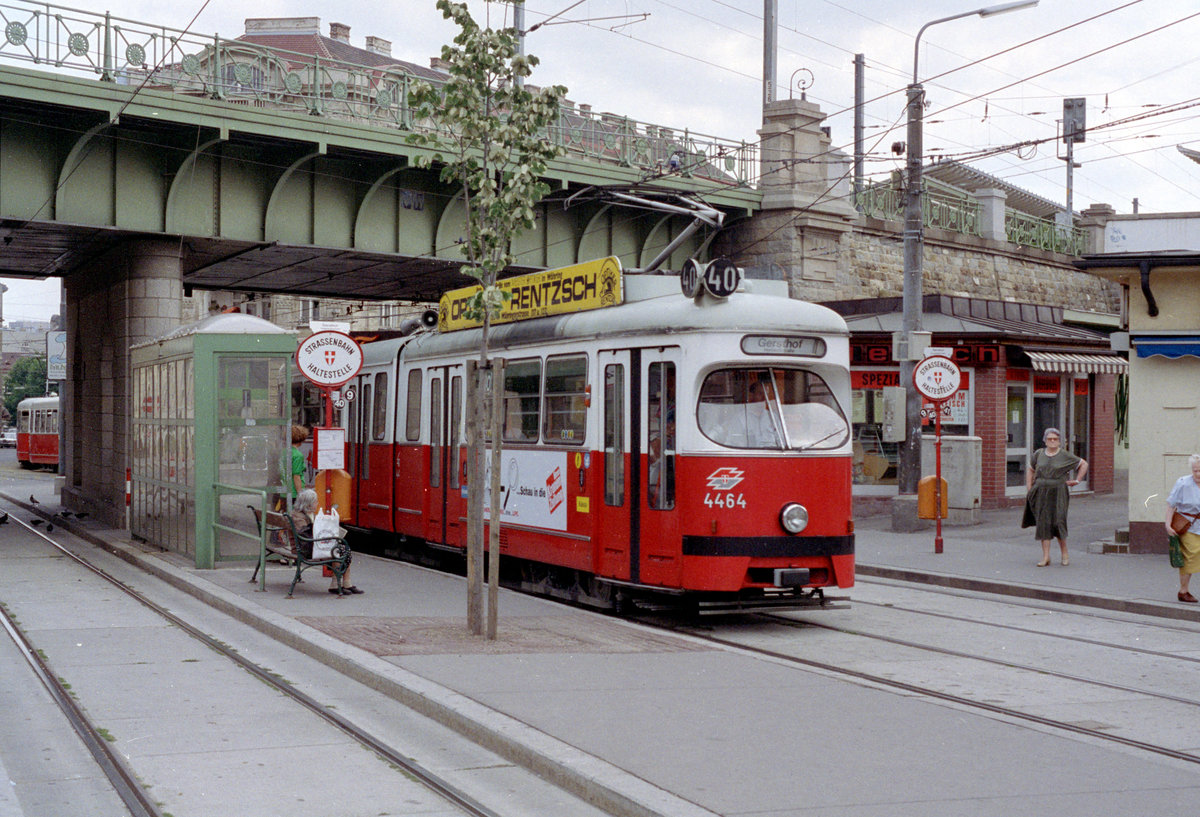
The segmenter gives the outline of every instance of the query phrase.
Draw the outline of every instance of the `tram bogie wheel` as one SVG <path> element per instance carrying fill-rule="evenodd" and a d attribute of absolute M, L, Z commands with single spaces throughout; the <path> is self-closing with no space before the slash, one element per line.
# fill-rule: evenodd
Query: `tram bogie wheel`
<path fill-rule="evenodd" d="M 618 589 L 613 595 L 612 611 L 616 615 L 622 617 L 629 616 L 635 613 L 636 609 L 636 605 L 631 595 L 624 591 Z"/>

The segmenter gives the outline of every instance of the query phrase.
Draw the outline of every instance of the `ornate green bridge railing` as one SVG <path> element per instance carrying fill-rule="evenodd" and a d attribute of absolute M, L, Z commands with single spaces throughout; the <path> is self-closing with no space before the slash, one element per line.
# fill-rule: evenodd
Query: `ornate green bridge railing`
<path fill-rule="evenodd" d="M 1077 227 L 1068 228 L 1049 219 L 1041 219 L 1010 209 L 1006 210 L 1005 228 L 1008 239 L 1012 243 L 1075 256 L 1079 256 L 1087 251 L 1085 231 Z"/>
<path fill-rule="evenodd" d="M 399 64 L 366 67 L 214 36 L 201 36 L 170 28 L 46 3 L 0 0 L 0 60 L 28 62 L 69 73 L 98 76 L 103 81 L 225 100 L 229 103 L 363 121 L 377 126 L 410 129 L 421 128 L 407 102 L 415 77 Z M 563 108 L 558 121 L 547 136 L 579 156 L 656 173 L 677 167 L 682 174 L 740 186 L 754 185 L 758 172 L 758 145 L 659 126 L 609 114 L 593 114 L 584 106 Z"/>
<path fill-rule="evenodd" d="M 922 181 L 924 186 L 923 207 L 924 225 L 975 236 L 981 236 L 981 205 L 970 193 L 926 176 Z M 1084 230 L 1077 227 L 1068 228 L 1051 219 L 1038 218 L 1006 207 L 1005 222 L 1006 239 L 1011 243 L 1071 255 L 1081 255 L 1086 249 Z M 868 186 L 856 195 L 855 200 L 859 210 L 868 216 L 888 220 L 903 221 L 903 190 L 894 180 Z"/>

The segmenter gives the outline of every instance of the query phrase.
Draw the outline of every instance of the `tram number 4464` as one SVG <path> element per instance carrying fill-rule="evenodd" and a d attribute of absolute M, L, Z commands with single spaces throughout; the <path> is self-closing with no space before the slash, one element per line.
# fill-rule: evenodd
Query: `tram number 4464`
<path fill-rule="evenodd" d="M 746 502 L 743 493 L 716 493 L 710 492 L 705 495 L 704 502 L 707 507 L 718 507 L 731 509 L 736 508 L 746 508 Z"/>

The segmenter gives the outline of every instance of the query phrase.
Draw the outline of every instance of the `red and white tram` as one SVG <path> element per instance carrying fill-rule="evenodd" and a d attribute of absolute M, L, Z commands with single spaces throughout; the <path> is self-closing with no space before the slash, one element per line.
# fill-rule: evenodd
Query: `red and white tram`
<path fill-rule="evenodd" d="M 39 465 L 57 467 L 59 459 L 59 396 L 27 398 L 17 403 L 17 460 L 22 467 L 29 468 Z"/>
<path fill-rule="evenodd" d="M 701 610 L 779 606 L 821 601 L 825 587 L 850 587 L 854 582 L 848 330 L 842 318 L 827 308 L 788 298 L 783 282 L 747 281 L 727 299 L 683 296 L 677 277 L 625 276 L 625 303 L 606 308 L 497 325 L 490 329 L 490 352 L 507 360 L 503 385 L 501 537 L 502 565 L 540 591 L 611 605 L 645 596 L 680 596 Z M 465 549 L 467 493 L 464 418 L 464 359 L 478 356 L 480 330 L 429 332 L 366 344 L 350 417 L 348 467 L 352 475 L 351 527 L 384 532 L 442 549 Z"/>

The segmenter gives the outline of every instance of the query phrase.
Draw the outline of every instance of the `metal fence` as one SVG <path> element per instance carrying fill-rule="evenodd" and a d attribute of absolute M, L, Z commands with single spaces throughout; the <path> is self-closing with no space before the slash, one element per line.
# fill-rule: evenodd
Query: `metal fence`
<path fill-rule="evenodd" d="M 981 205 L 970 193 L 932 178 L 924 177 L 922 203 L 924 226 L 977 236 L 981 235 Z M 1005 222 L 1006 239 L 1011 243 L 1076 256 L 1086 251 L 1086 234 L 1081 228 L 1059 224 L 1056 220 L 1040 218 L 1006 207 Z M 864 215 L 885 220 L 902 221 L 904 217 L 903 189 L 894 179 L 867 186 L 856 194 L 855 201 L 858 208 Z"/>
<path fill-rule="evenodd" d="M 399 129 L 427 129 L 428 123 L 417 122 L 408 98 L 416 78 L 399 65 L 368 66 L 330 60 L 213 35 L 201 36 L 162 26 L 51 4 L 8 0 L 0 3 L 0 60 L 28 62 L 58 70 L 140 88 L 164 89 L 248 106 L 293 111 Z M 611 114 L 593 114 L 585 107 L 564 107 L 546 136 L 572 153 L 591 160 L 635 168 L 652 173 L 678 167 L 682 174 L 739 186 L 754 185 L 758 172 L 758 145 L 640 122 Z"/>

